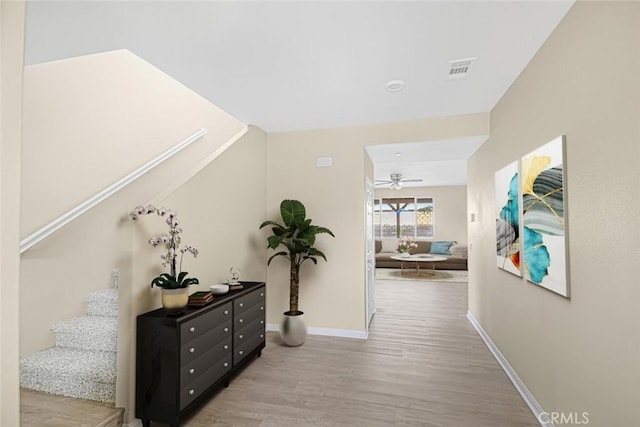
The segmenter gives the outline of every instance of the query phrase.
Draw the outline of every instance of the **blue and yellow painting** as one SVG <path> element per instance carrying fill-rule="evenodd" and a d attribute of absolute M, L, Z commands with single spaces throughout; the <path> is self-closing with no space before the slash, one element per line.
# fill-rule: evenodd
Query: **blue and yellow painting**
<path fill-rule="evenodd" d="M 521 162 L 521 175 L 523 252 L 523 267 L 524 277 L 529 281 L 564 296 L 569 297 L 569 289 L 567 275 L 567 247 L 564 163 L 564 138 L 563 135 L 522 157 Z"/>

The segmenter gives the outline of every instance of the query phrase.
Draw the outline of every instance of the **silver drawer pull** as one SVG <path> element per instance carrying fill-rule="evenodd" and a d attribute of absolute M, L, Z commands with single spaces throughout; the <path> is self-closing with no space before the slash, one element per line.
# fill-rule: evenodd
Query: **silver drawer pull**
<path fill-rule="evenodd" d="M 239 323 L 243 323 L 243 319 L 241 319 L 243 318 L 239 319 Z"/>
<path fill-rule="evenodd" d="M 195 327 L 191 326 L 193 327 L 190 327 L 189 331 L 191 332 L 195 332 Z"/>
<path fill-rule="evenodd" d="M 189 394 L 192 395 L 193 395 L 195 391 L 193 390 L 195 389 L 191 389 L 190 391 L 189 389 Z"/>
<path fill-rule="evenodd" d="M 264 335 L 262 334 L 260 334 L 260 338 L 264 338 Z"/>
<path fill-rule="evenodd" d="M 226 362 L 222 365 L 225 367 L 228 367 L 228 362 Z"/>
<path fill-rule="evenodd" d="M 228 309 L 227 311 L 226 309 L 223 314 L 226 315 L 230 314 L 229 313 Z"/>
<path fill-rule="evenodd" d="M 243 339 L 243 335 L 241 333 L 238 337 L 239 339 Z"/>
<path fill-rule="evenodd" d="M 193 347 L 189 349 L 190 354 L 191 353 L 194 353 L 195 351 L 195 347 L 194 349 Z"/>
<path fill-rule="evenodd" d="M 264 297 L 264 293 L 262 291 L 260 294 L 261 297 Z"/>
<path fill-rule="evenodd" d="M 241 349 L 238 353 L 240 354 L 238 355 L 242 355 L 243 353 L 243 352 Z"/>
<path fill-rule="evenodd" d="M 264 308 L 263 305 L 262 307 L 261 305 L 260 310 L 262 310 L 263 312 Z"/>
<path fill-rule="evenodd" d="M 260 324 L 264 324 L 264 321 L 262 320 L 261 319 Z"/>
<path fill-rule="evenodd" d="M 227 328 L 226 326 L 224 329 L 224 332 L 228 332 L 229 330 L 228 326 Z"/>
<path fill-rule="evenodd" d="M 195 371 L 196 370 L 192 368 L 189 370 L 189 374 L 193 374 Z"/>
<path fill-rule="evenodd" d="M 226 350 L 230 347 L 228 345 L 224 345 L 223 349 L 224 348 Z"/>
<path fill-rule="evenodd" d="M 239 307 L 243 307 L 245 305 L 243 303 L 239 303 Z"/>

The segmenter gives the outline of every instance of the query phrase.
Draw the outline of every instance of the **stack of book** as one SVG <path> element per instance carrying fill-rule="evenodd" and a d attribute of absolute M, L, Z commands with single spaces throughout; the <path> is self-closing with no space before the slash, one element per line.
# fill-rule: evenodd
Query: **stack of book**
<path fill-rule="evenodd" d="M 188 306 L 192 306 L 199 307 L 204 306 L 213 301 L 213 295 L 211 292 L 203 291 L 199 291 L 189 296 Z"/>
<path fill-rule="evenodd" d="M 235 290 L 239 290 L 243 289 L 243 285 L 240 283 L 228 283 L 229 287 L 230 292 L 231 291 Z"/>

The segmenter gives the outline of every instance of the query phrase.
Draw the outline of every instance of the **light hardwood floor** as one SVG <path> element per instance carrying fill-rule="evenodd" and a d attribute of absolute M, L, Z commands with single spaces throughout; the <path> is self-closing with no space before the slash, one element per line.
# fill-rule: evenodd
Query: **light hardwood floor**
<path fill-rule="evenodd" d="M 368 340 L 310 336 L 301 348 L 280 347 L 278 335 L 269 332 L 267 346 L 261 358 L 256 359 L 232 381 L 230 387 L 219 392 L 185 423 L 186 427 L 223 426 L 270 427 L 408 426 L 495 427 L 537 426 L 535 418 L 466 318 L 467 304 L 467 284 L 457 283 L 377 281 L 377 309 Z"/>
<path fill-rule="evenodd" d="M 310 336 L 301 348 L 281 347 L 277 333 L 267 333 L 267 347 L 260 358 L 256 359 L 232 381 L 230 387 L 217 393 L 184 423 L 184 427 L 306 427 L 384 427 L 394 426 L 457 427 L 536 427 L 536 420 L 466 318 L 467 304 L 467 284 L 461 283 L 382 281 L 377 282 L 377 309 L 368 340 Z M 101 411 L 99 404 L 77 407 L 78 401 L 65 404 L 65 409 L 49 406 L 48 395 L 27 394 L 23 391 L 22 413 L 24 426 L 101 426 L 93 417 Z M 163 424 L 152 423 L 152 427 L 159 427 Z"/>
<path fill-rule="evenodd" d="M 119 409 L 107 404 L 38 392 L 21 388 L 20 394 L 21 404 L 21 427 L 117 427 L 122 426 L 123 409 Z"/>

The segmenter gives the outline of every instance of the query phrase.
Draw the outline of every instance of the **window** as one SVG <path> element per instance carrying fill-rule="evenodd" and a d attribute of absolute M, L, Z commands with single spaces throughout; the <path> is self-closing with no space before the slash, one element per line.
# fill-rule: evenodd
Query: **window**
<path fill-rule="evenodd" d="M 434 207 L 432 198 L 401 197 L 403 198 L 384 198 L 375 200 L 374 209 L 374 233 L 376 238 L 380 239 L 404 237 L 412 237 L 418 239 L 427 239 L 433 237 L 433 217 Z"/>

